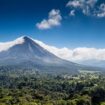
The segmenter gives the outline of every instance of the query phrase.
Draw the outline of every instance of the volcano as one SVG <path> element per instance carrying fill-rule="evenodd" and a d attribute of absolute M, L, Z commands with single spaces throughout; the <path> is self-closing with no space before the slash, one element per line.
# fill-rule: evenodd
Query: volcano
<path fill-rule="evenodd" d="M 41 72 L 46 72 L 50 73 L 48 72 L 61 73 L 69 73 L 73 74 L 77 73 L 79 68 L 78 69 L 79 65 L 78 64 L 64 60 L 60 58 L 48 51 L 37 43 L 36 41 L 35 43 L 35 40 L 29 37 L 25 36 L 24 36 L 22 37 L 21 37 L 13 41 L 4 43 L 0 43 L 1 50 L 0 51 L 0 66 L 7 66 L 14 67 L 22 69 L 23 68 L 28 69 L 32 68 L 31 69 L 37 70 Z"/>

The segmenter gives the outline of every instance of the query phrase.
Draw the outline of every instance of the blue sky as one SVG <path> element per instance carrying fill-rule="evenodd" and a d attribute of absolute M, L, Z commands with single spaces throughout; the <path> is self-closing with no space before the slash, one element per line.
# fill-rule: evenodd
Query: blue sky
<path fill-rule="evenodd" d="M 104 0 L 86 0 L 83 2 L 78 2 L 78 0 L 0 0 L 0 42 L 3 41 L 7 41 L 12 40 L 18 37 L 25 35 L 29 36 L 42 41 L 50 45 L 53 45 L 59 47 L 66 47 L 70 48 L 81 47 L 88 47 L 101 48 L 105 48 L 105 4 L 104 6 L 105 2 Z M 41 26 L 44 25 L 48 25 L 50 26 L 46 28 L 44 27 L 43 29 L 37 26 L 38 23 L 40 27 Z M 52 11 L 54 11 L 58 14 L 55 16 Z M 49 20 L 53 20 L 55 23 L 52 24 Z M 43 20 L 45 20 L 45 24 L 42 24 Z M 53 15 L 49 16 L 51 12 Z"/>

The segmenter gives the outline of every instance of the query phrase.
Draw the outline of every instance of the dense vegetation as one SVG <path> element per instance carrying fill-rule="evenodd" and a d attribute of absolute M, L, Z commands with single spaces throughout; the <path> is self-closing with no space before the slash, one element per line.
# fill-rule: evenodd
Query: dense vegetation
<path fill-rule="evenodd" d="M 67 75 L 54 76 L 46 74 L 47 75 L 40 74 L 37 72 L 33 72 L 33 70 L 27 71 L 21 71 L 17 72 L 13 70 L 14 71 L 3 71 L 1 68 L 0 73 L 0 105 L 105 105 L 105 79 L 104 75 L 97 73 L 81 73 L 78 75 L 71 76 Z"/>

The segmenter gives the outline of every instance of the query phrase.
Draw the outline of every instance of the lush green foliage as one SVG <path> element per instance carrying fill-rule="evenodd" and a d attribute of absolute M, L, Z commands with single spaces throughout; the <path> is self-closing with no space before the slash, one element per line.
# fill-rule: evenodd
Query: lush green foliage
<path fill-rule="evenodd" d="M 0 73 L 0 105 L 105 105 L 105 76 L 97 73 L 82 73 L 78 75 L 72 76 L 67 75 L 57 76 L 45 75 L 37 73 L 21 72 L 22 73 L 10 72 L 11 71 L 5 72 L 4 71 Z"/>

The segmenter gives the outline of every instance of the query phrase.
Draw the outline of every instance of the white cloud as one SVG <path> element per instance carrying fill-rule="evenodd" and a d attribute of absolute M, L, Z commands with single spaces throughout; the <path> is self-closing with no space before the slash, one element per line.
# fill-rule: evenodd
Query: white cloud
<path fill-rule="evenodd" d="M 49 14 L 48 19 L 44 19 L 39 23 L 36 24 L 36 26 L 40 29 L 44 30 L 45 29 L 49 29 L 55 26 L 59 26 L 61 23 L 62 17 L 60 13 L 60 10 L 56 10 L 54 9 L 50 11 Z"/>
<path fill-rule="evenodd" d="M 19 38 L 17 38 L 17 39 L 13 41 L 7 42 L 3 43 L 5 42 L 0 42 L 0 52 L 5 51 L 17 44 L 21 44 L 24 43 L 24 39 L 21 37 Z"/>
<path fill-rule="evenodd" d="M 94 5 L 99 1 L 97 0 L 87 0 L 86 4 L 90 6 L 90 7 L 94 7 Z"/>
<path fill-rule="evenodd" d="M 68 8 L 70 6 L 77 8 L 77 7 L 81 7 L 82 6 L 81 1 L 81 0 L 80 1 L 76 0 L 72 0 L 74 1 L 69 1 L 67 4 Z"/>
<path fill-rule="evenodd" d="M 76 11 L 80 11 L 85 15 L 90 16 L 101 17 L 99 18 L 105 17 L 105 3 L 97 4 L 98 2 L 98 0 L 70 0 L 67 4 L 66 6 L 70 8 L 71 9 L 75 10 Z"/>
<path fill-rule="evenodd" d="M 59 48 L 52 46 L 47 45 L 40 41 L 36 40 L 35 40 L 38 44 L 46 49 L 57 56 L 63 59 L 64 59 L 77 62 L 79 61 L 90 60 L 105 60 L 105 49 L 101 49 L 91 48 L 85 48 L 87 47 L 80 48 L 70 49 L 65 47 L 63 48 Z"/>
<path fill-rule="evenodd" d="M 105 4 L 104 3 L 100 5 L 99 10 L 96 15 L 98 16 L 96 17 L 105 17 Z"/>
<path fill-rule="evenodd" d="M 105 60 L 105 49 L 103 48 L 104 49 L 89 48 L 85 47 L 79 48 L 70 49 L 65 47 L 63 48 L 56 48 L 58 47 L 48 45 L 40 41 L 32 39 L 33 40 L 41 46 L 57 56 L 63 59 L 65 59 L 71 61 L 77 62 L 87 60 Z M 0 52 L 5 51 L 17 44 L 21 44 L 24 43 L 24 38 L 22 37 L 19 38 L 13 41 L 4 43 L 0 43 Z"/>
<path fill-rule="evenodd" d="M 71 10 L 69 15 L 71 16 L 75 16 L 75 10 Z"/>

